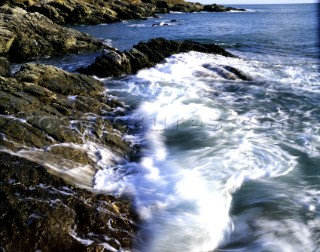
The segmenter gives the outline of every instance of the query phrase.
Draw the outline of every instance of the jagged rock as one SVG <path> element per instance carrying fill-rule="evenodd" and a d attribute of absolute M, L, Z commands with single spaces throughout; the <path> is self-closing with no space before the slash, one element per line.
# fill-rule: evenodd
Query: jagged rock
<path fill-rule="evenodd" d="M 157 13 L 157 9 L 153 6 L 148 4 L 134 4 L 123 1 L 114 1 L 110 4 L 110 8 L 116 13 L 116 17 L 120 19 L 120 20 L 139 19 L 144 19 Z"/>
<path fill-rule="evenodd" d="M 76 162 L 86 164 L 90 162 L 88 155 L 83 151 L 79 150 L 66 146 L 53 146 L 49 149 L 51 154 L 52 152 L 53 154 L 63 156 L 63 157 Z"/>
<path fill-rule="evenodd" d="M 64 95 L 85 95 L 92 96 L 96 95 L 100 93 L 104 90 L 103 85 L 101 82 L 93 78 L 83 75 L 72 74 L 61 70 L 61 69 L 51 66 L 44 65 L 38 64 L 25 64 L 15 76 L 19 80 L 23 82 L 27 82 L 35 84 L 45 88 L 51 91 Z"/>
<path fill-rule="evenodd" d="M 203 11 L 214 12 L 220 12 L 237 11 L 245 11 L 247 10 L 240 8 L 242 9 L 231 7 L 227 7 L 220 5 L 214 4 L 210 4 L 212 5 L 204 5 L 203 7 Z"/>
<path fill-rule="evenodd" d="M 15 40 L 16 36 L 16 34 L 15 33 L 10 31 L 10 30 L 5 29 L 0 26 L 0 56 L 7 56 L 14 40 Z"/>
<path fill-rule="evenodd" d="M 247 74 L 240 70 L 230 66 L 213 65 L 209 64 L 204 64 L 203 67 L 211 71 L 221 77 L 227 80 L 237 80 L 252 81 L 252 80 L 251 76 Z"/>
<path fill-rule="evenodd" d="M 0 57 L 0 76 L 9 77 L 10 75 L 10 65 L 9 61 L 5 58 L 4 57 Z"/>
<path fill-rule="evenodd" d="M 88 76 L 69 73 L 55 67 L 36 64 L 26 64 L 13 77 L 0 77 L 0 228 L 0 247 L 6 251 L 107 251 L 111 248 L 120 251 L 131 248 L 134 234 L 136 217 L 132 212 L 129 201 L 119 200 L 111 196 L 100 194 L 94 194 L 86 190 L 75 188 L 69 184 L 92 189 L 93 177 L 98 169 L 109 167 L 124 160 L 133 160 L 137 157 L 136 153 L 137 149 L 124 139 L 124 134 L 129 133 L 126 126 L 111 119 L 126 113 L 126 106 L 103 93 L 105 84 Z"/>
<path fill-rule="evenodd" d="M 90 171 L 83 186 L 92 186 L 92 175 L 99 168 L 95 155 L 90 153 L 91 159 L 80 158 L 78 154 L 90 151 L 85 145 L 89 142 L 93 145 L 110 152 L 109 165 L 113 165 L 116 161 L 137 159 L 137 148 L 123 138 L 124 134 L 128 134 L 128 129 L 125 125 L 115 121 L 117 117 L 125 114 L 127 110 L 123 104 L 104 94 L 104 83 L 89 76 L 69 73 L 55 67 L 36 64 L 26 64 L 11 78 L 0 77 L 0 145 L 13 151 L 23 151 L 28 152 L 25 156 L 36 162 L 49 164 L 51 168 L 60 167 L 65 170 L 60 173 L 55 171 L 55 173 L 67 180 L 81 185 L 80 180 L 75 174 L 67 174 L 66 170 L 84 166 Z M 61 149 L 68 150 L 62 153 Z M 67 142 L 68 146 L 62 145 Z M 37 147 L 37 151 L 32 150 Z M 79 157 L 76 161 L 75 157 Z"/>
<path fill-rule="evenodd" d="M 155 6 L 148 4 L 141 4 L 141 2 L 131 3 L 127 1 L 102 1 L 104 0 L 87 1 L 67 0 L 61 1 L 55 0 L 47 2 L 36 0 L 32 2 L 18 4 L 12 0 L 3 1 L 11 6 L 18 6 L 23 8 L 29 12 L 37 12 L 42 14 L 59 24 L 94 24 L 118 22 L 122 19 L 139 19 L 154 15 L 159 11 Z"/>
<path fill-rule="evenodd" d="M 125 53 L 120 52 L 116 50 L 110 49 L 112 50 L 106 50 L 101 56 L 97 57 L 96 62 L 96 66 L 95 66 L 97 70 L 94 74 L 98 76 L 118 76 L 122 74 L 128 74 L 132 72 L 130 62 L 128 58 Z M 105 75 L 105 72 L 107 72 L 107 75 Z"/>
<path fill-rule="evenodd" d="M 173 54 L 192 51 L 207 53 L 221 54 L 220 55 L 233 57 L 233 55 L 218 46 L 211 44 L 207 45 L 191 41 L 178 42 L 161 38 L 152 39 L 146 43 L 142 42 L 136 45 L 129 51 L 121 52 L 111 49 L 102 54 L 101 56 L 97 57 L 94 63 L 86 68 L 82 68 L 78 69 L 79 72 L 87 74 L 96 75 L 100 77 L 107 77 L 112 76 L 114 77 L 136 72 L 141 69 L 151 67 L 162 61 Z"/>
<path fill-rule="evenodd" d="M 8 252 L 17 251 L 110 251 L 103 246 L 107 244 L 115 250 L 120 251 L 131 248 L 134 234 L 136 230 L 135 224 L 136 218 L 131 209 L 129 201 L 117 199 L 111 196 L 100 194 L 95 194 L 86 190 L 75 188 L 67 184 L 62 180 L 48 173 L 44 167 L 28 160 L 2 152 L 0 152 L 0 234 L 0 247 Z"/>
<path fill-rule="evenodd" d="M 251 76 L 240 70 L 230 66 L 224 66 L 223 68 L 227 71 L 235 75 L 236 77 L 237 78 L 242 80 L 251 81 L 253 80 Z"/>
<path fill-rule="evenodd" d="M 198 12 L 203 11 L 203 7 L 204 7 L 202 4 L 198 3 L 187 2 L 185 3 L 173 5 L 170 9 L 170 11 L 185 12 Z"/>
<path fill-rule="evenodd" d="M 107 4 L 100 4 L 103 2 L 92 4 L 87 2 L 71 1 L 58 2 L 60 1 L 52 1 L 46 4 L 42 4 L 41 2 L 26 8 L 29 12 L 38 12 L 48 17 L 55 22 L 61 24 L 90 24 L 109 23 L 116 22 L 120 21 L 118 17 L 116 12 L 111 9 Z"/>
<path fill-rule="evenodd" d="M 80 32 L 54 24 L 51 20 L 38 13 L 28 13 L 24 10 L 20 8 L 0 7 L 0 56 L 8 57 L 12 61 L 17 62 L 36 57 L 88 52 L 101 50 L 104 46 L 100 41 Z"/>
<path fill-rule="evenodd" d="M 0 114 L 13 114 L 23 110 L 34 110 L 39 108 L 40 102 L 33 96 L 26 92 L 23 92 L 23 85 L 14 78 L 8 78 L 0 77 L 0 97 L 1 101 L 0 106 Z"/>
<path fill-rule="evenodd" d="M 47 137 L 45 133 L 39 129 L 34 127 L 19 120 L 14 120 L 11 118 L 5 118 L 1 117 L 0 122 L 1 133 L 5 135 L 8 140 L 14 141 L 23 143 L 26 145 L 33 146 L 37 148 L 39 148 L 52 144 L 52 140 L 51 139 Z"/>

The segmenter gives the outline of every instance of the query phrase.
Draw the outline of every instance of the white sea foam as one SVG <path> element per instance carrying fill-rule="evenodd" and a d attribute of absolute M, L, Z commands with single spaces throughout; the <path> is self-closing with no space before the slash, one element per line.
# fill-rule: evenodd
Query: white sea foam
<path fill-rule="evenodd" d="M 103 44 L 104 44 L 108 46 L 112 46 L 112 41 L 113 43 L 112 39 L 104 39 L 102 40 Z"/>
<path fill-rule="evenodd" d="M 243 13 L 247 11 L 248 10 L 245 11 L 235 10 L 231 10 L 227 12 L 230 13 Z M 248 12 L 250 12 L 249 10 Z"/>
<path fill-rule="evenodd" d="M 75 101 L 77 99 L 77 95 L 71 95 L 67 97 L 69 98 L 68 99 L 71 101 Z"/>
<path fill-rule="evenodd" d="M 82 239 L 84 238 L 79 237 L 75 230 L 71 230 L 69 233 L 72 237 L 82 244 L 86 246 L 92 245 L 91 244 L 95 241 L 87 239 Z"/>
<path fill-rule="evenodd" d="M 136 251 L 207 251 L 215 249 L 223 242 L 233 229 L 229 213 L 233 193 L 239 189 L 245 181 L 285 176 L 296 168 L 296 158 L 281 147 L 288 133 L 279 127 L 271 126 L 270 120 L 281 123 L 290 117 L 281 108 L 274 114 L 265 114 L 253 104 L 259 101 L 256 97 L 270 93 L 274 90 L 263 83 L 286 73 L 286 68 L 273 69 L 258 61 L 247 60 L 192 52 L 172 56 L 164 63 L 147 70 L 143 70 L 114 87 L 119 95 L 140 97 L 141 103 L 132 115 L 140 124 L 142 132 L 137 135 L 144 147 L 140 163 L 128 163 L 113 169 L 103 169 L 96 174 L 96 188 L 120 195 L 127 194 L 134 198 L 137 210 L 143 223 L 142 230 L 136 241 Z M 231 66 L 251 76 L 256 81 L 252 83 L 239 80 L 228 80 L 205 67 L 207 63 L 215 69 Z M 237 106 L 239 99 L 252 103 L 251 109 L 242 112 Z M 238 95 L 233 89 L 245 90 L 245 94 Z M 308 134 L 306 130 L 293 135 Z M 264 118 L 268 123 L 260 123 Z M 302 81 L 303 77 L 296 75 Z M 317 148 L 314 153 L 320 153 Z"/>
<path fill-rule="evenodd" d="M 139 24 L 129 24 L 128 27 L 132 27 L 141 28 L 147 27 L 147 25 L 146 24 L 142 24 L 138 23 Z"/>

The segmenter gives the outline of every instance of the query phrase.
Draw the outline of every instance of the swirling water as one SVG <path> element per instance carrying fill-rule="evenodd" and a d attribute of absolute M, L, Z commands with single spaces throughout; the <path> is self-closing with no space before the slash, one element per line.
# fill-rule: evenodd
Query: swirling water
<path fill-rule="evenodd" d="M 103 39 L 122 50 L 131 48 L 133 44 L 158 36 L 178 40 L 191 39 L 201 42 L 218 44 L 240 57 L 235 59 L 193 52 L 171 56 L 164 63 L 123 78 L 104 80 L 108 91 L 134 108 L 133 114 L 121 118 L 134 128 L 136 133 L 127 137 L 143 145 L 141 162 L 105 168 L 96 174 L 96 188 L 119 195 L 128 195 L 132 197 L 141 220 L 141 228 L 136 240 L 135 251 L 276 251 L 320 251 L 320 92 L 318 20 L 316 3 L 295 5 L 261 5 L 243 6 L 250 11 L 227 13 L 192 13 L 188 14 L 172 13 L 142 21 L 128 21 L 116 24 L 93 26 L 80 26 L 75 28 Z M 230 80 L 212 69 L 221 69 L 226 66 L 237 68 L 251 77 L 253 81 Z M 88 54 L 68 65 L 69 70 L 93 60 Z"/>

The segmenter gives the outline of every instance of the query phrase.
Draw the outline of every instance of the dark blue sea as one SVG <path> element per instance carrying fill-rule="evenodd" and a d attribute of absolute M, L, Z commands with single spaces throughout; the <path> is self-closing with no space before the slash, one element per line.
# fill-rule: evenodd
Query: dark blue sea
<path fill-rule="evenodd" d="M 95 188 L 118 196 L 130 195 L 141 221 L 133 251 L 156 252 L 218 251 L 239 252 L 293 252 L 297 251 L 320 252 L 320 127 L 319 18 L 317 4 L 299 4 L 294 5 L 246 5 L 247 12 L 213 13 L 181 13 L 159 14 L 159 18 L 93 26 L 78 26 L 74 28 L 92 35 L 121 50 L 128 50 L 136 43 L 158 37 L 177 40 L 192 40 L 204 43 L 216 43 L 239 57 L 233 58 L 194 52 L 173 55 L 164 62 L 150 69 L 141 70 L 137 74 L 115 79 L 104 79 L 107 92 L 133 108 L 132 114 L 119 119 L 140 123 L 134 134 L 126 136 L 128 140 L 143 145 L 141 161 L 112 167 L 105 167 L 95 175 Z M 46 60 L 68 70 L 93 62 L 95 54 Z M 227 66 L 235 68 L 251 77 L 252 81 L 226 78 L 221 72 Z"/>

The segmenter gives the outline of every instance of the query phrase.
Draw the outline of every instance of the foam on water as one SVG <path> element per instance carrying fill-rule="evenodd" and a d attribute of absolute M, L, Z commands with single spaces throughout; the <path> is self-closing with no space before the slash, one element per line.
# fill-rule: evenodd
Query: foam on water
<path fill-rule="evenodd" d="M 293 144 L 300 137 L 316 137 L 306 128 L 296 131 L 289 132 L 279 127 L 270 127 L 270 122 L 282 124 L 291 117 L 281 106 L 264 114 L 265 106 L 261 104 L 277 93 L 275 82 L 283 84 L 282 88 L 298 90 L 302 87 L 301 83 L 306 81 L 304 74 L 297 74 L 300 68 L 292 69 L 282 65 L 275 69 L 266 63 L 256 60 L 233 58 L 192 52 L 172 56 L 164 63 L 120 81 L 114 81 L 118 85 L 108 85 L 111 93 L 114 86 L 116 95 L 125 97 L 132 96 L 142 101 L 132 115 L 140 124 L 138 137 L 143 147 L 140 163 L 128 163 L 113 169 L 103 169 L 96 174 L 96 189 L 108 191 L 120 195 L 127 194 L 134 199 L 137 211 L 142 221 L 141 231 L 136 240 L 136 251 L 207 251 L 215 249 L 225 241 L 234 228 L 229 214 L 233 192 L 237 191 L 245 181 L 279 177 L 289 174 L 297 166 L 296 157 L 290 154 L 283 146 Z M 211 70 L 231 66 L 249 75 L 255 81 L 249 82 L 239 79 L 229 80 Z M 313 155 L 319 155 L 319 149 L 312 147 Z M 307 144 L 301 144 L 300 147 L 306 152 Z M 310 78 L 310 83 L 315 86 L 320 85 Z M 295 79 L 294 83 L 288 82 L 288 78 Z M 244 103 L 247 109 L 241 108 Z M 214 67 L 208 69 L 207 64 Z"/>
<path fill-rule="evenodd" d="M 141 28 L 147 27 L 147 25 L 146 24 L 142 24 L 138 23 L 140 24 L 129 24 L 128 27 L 132 27 Z"/>

